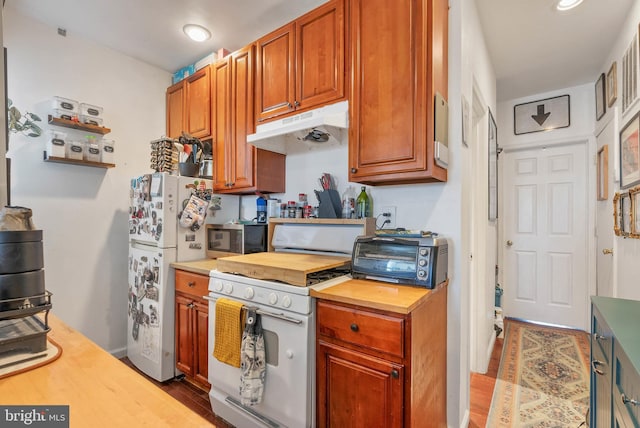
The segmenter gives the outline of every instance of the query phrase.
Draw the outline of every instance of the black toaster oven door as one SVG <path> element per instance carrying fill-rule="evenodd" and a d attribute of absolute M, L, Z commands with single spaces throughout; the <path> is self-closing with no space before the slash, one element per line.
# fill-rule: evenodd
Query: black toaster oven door
<path fill-rule="evenodd" d="M 356 241 L 352 258 L 352 269 L 355 273 L 359 273 L 372 276 L 377 276 L 400 282 L 414 282 L 416 277 L 418 250 L 417 242 L 399 239 L 377 238 L 361 238 Z"/>

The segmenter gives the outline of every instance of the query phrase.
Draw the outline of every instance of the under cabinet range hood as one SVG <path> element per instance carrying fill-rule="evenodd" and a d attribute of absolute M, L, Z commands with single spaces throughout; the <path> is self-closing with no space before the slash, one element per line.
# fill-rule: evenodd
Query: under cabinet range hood
<path fill-rule="evenodd" d="M 258 125 L 255 133 L 247 136 L 247 142 L 259 148 L 283 154 L 301 147 L 313 147 L 341 145 L 346 134 L 348 126 L 348 100 L 336 103 L 296 115 Z"/>

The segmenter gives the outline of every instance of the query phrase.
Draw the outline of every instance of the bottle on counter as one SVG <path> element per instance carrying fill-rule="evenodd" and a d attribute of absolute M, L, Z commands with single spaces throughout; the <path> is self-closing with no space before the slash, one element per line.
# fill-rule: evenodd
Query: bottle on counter
<path fill-rule="evenodd" d="M 267 222 L 267 203 L 266 199 L 261 196 L 257 198 L 257 223 L 258 223 L 262 224 Z"/>
<path fill-rule="evenodd" d="M 356 218 L 360 219 L 363 218 L 370 217 L 370 200 L 366 192 L 365 186 L 361 186 L 361 191 L 356 200 Z"/>
<path fill-rule="evenodd" d="M 355 211 L 355 200 L 352 186 L 348 186 L 342 196 L 342 218 L 353 218 Z"/>

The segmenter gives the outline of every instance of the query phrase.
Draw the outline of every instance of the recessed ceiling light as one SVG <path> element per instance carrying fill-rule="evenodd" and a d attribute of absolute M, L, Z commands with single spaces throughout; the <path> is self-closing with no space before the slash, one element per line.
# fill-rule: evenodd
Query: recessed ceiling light
<path fill-rule="evenodd" d="M 557 10 L 562 11 L 566 11 L 578 6 L 578 5 L 582 3 L 583 0 L 559 0 L 556 6 Z"/>
<path fill-rule="evenodd" d="M 211 33 L 207 29 L 202 26 L 195 24 L 188 24 L 183 27 L 184 33 L 193 40 L 197 42 L 202 42 L 211 38 Z"/>

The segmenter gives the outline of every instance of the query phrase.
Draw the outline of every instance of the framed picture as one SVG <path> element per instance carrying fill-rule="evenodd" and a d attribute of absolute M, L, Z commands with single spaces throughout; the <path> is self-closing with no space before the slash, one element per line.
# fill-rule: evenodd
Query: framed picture
<path fill-rule="evenodd" d="M 624 114 L 634 102 L 637 97 L 637 84 L 638 62 L 638 39 L 636 34 L 623 54 L 622 63 L 622 110 Z"/>
<path fill-rule="evenodd" d="M 601 201 L 608 199 L 608 146 L 604 145 L 599 149 L 597 156 L 597 199 Z"/>
<path fill-rule="evenodd" d="M 631 203 L 631 207 L 630 224 L 631 222 L 630 232 L 629 236 L 633 238 L 640 238 L 640 186 L 637 186 L 629 190 L 630 201 Z"/>
<path fill-rule="evenodd" d="M 630 194 L 627 192 L 620 194 L 620 205 L 621 215 L 620 213 L 621 222 L 620 227 L 622 236 L 629 236 L 631 232 L 631 201 Z"/>
<path fill-rule="evenodd" d="M 488 109 L 488 219 L 491 221 L 498 219 L 498 176 L 497 163 L 499 151 L 498 152 L 497 133 L 497 126 L 490 109 Z"/>
<path fill-rule="evenodd" d="M 613 205 L 614 227 L 614 232 L 616 236 L 622 236 L 621 223 L 621 216 L 620 197 L 620 193 L 615 193 L 613 200 Z"/>
<path fill-rule="evenodd" d="M 614 60 L 607 74 L 606 81 L 606 91 L 607 103 L 608 107 L 612 107 L 615 102 L 617 98 L 617 64 Z"/>
<path fill-rule="evenodd" d="M 640 120 L 640 113 L 637 113 L 622 129 L 620 133 L 619 147 L 620 165 L 620 189 L 628 188 L 640 182 L 640 161 L 639 142 Z"/>
<path fill-rule="evenodd" d="M 596 119 L 599 120 L 603 117 L 606 111 L 605 90 L 605 74 L 601 73 L 600 77 L 598 79 L 595 84 L 596 114 Z"/>

